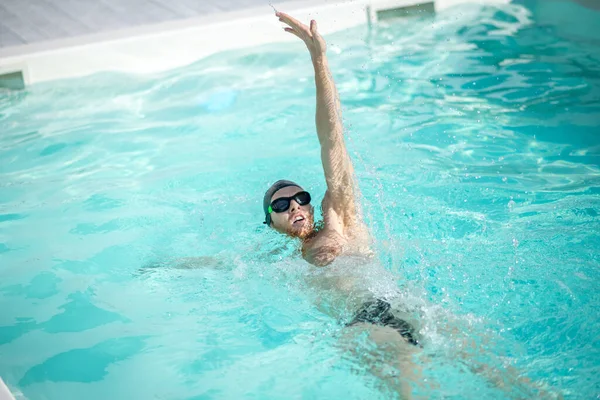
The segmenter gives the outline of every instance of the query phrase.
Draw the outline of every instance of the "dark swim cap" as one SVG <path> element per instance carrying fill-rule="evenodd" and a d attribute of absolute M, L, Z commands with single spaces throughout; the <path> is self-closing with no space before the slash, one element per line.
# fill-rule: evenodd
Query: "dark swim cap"
<path fill-rule="evenodd" d="M 270 215 L 268 211 L 271 201 L 272 196 L 278 191 L 283 188 L 290 186 L 294 186 L 298 187 L 302 190 L 302 187 L 294 182 L 287 180 L 279 180 L 272 185 L 266 192 L 264 196 L 263 203 L 263 207 L 265 215 L 265 219 L 264 224 L 271 225 L 271 219 Z"/>

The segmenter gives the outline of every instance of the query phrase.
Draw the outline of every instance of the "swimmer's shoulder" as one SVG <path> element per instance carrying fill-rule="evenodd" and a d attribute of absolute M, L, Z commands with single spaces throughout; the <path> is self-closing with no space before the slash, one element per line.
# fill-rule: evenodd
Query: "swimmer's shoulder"
<path fill-rule="evenodd" d="M 302 256 L 307 262 L 320 267 L 328 265 L 338 256 L 343 252 L 347 240 L 337 231 L 324 226 L 311 238 L 304 242 L 302 249 Z"/>
<path fill-rule="evenodd" d="M 365 258 L 373 258 L 373 252 L 370 245 L 368 233 L 363 231 L 357 231 L 353 232 L 349 235 L 342 235 L 337 230 L 325 228 L 319 230 L 315 236 L 304 243 L 302 249 L 302 255 L 305 260 L 310 263 L 317 266 L 324 266 L 328 265 L 341 255 L 346 255 L 359 256 Z"/>

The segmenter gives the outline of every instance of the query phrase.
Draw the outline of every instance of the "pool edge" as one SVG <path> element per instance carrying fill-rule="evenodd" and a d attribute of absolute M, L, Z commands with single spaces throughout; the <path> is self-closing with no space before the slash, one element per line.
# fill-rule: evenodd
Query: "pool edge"
<path fill-rule="evenodd" d="M 15 87 L 20 88 L 36 83 L 60 79 L 87 76 L 98 72 L 111 71 L 130 73 L 155 73 L 187 65 L 217 52 L 239 49 L 269 43 L 297 40 L 282 31 L 269 3 L 265 1 L 263 6 L 187 19 L 178 20 L 95 34 L 0 49 L 0 78 L 20 74 L 21 81 Z M 506 3 L 511 0 L 343 0 L 333 3 L 323 4 L 322 0 L 303 0 L 281 4 L 275 3 L 275 7 L 290 13 L 302 20 L 317 19 L 321 33 L 326 34 L 372 22 L 368 8 L 393 4 L 397 7 L 402 7 L 434 2 L 436 10 L 445 8 L 461 3 Z"/>
<path fill-rule="evenodd" d="M 14 396 L 13 396 L 1 377 L 0 378 L 0 400 L 15 400 Z"/>
<path fill-rule="evenodd" d="M 230 12 L 131 28 L 108 32 L 0 49 L 0 76 L 21 72 L 24 86 L 47 81 L 84 76 L 103 71 L 114 71 L 136 73 L 153 73 L 183 66 L 218 52 L 239 49 L 274 42 L 287 42 L 295 39 L 281 29 L 280 24 L 273 16 L 273 10 L 266 1 L 264 6 Z M 287 2 L 282 9 L 304 20 L 314 18 L 320 22 L 320 30 L 325 34 L 353 27 L 367 22 L 366 11 L 367 0 L 346 0 L 326 5 L 316 1 Z M 417 0 L 400 0 L 413 3 Z"/>

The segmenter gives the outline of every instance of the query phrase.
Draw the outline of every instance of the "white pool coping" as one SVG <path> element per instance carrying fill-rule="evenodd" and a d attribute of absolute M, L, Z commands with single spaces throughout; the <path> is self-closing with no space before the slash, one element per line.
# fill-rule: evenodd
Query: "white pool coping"
<path fill-rule="evenodd" d="M 14 398 L 7 387 L 4 383 L 1 377 L 0 378 L 0 400 L 15 400 Z"/>
<path fill-rule="evenodd" d="M 225 12 L 197 18 L 174 21 L 122 30 L 0 49 L 0 75 L 15 72 L 21 72 L 25 85 L 60 79 L 84 76 L 103 71 L 117 71 L 129 73 L 153 73 L 187 65 L 214 53 L 275 42 L 298 40 L 282 31 L 281 24 L 273 15 L 273 10 L 266 0 L 264 6 L 232 12 Z M 369 7 L 376 9 L 390 7 L 398 8 L 434 2 L 436 11 L 460 3 L 508 3 L 509 0 L 328 0 L 304 0 L 295 2 L 273 3 L 274 7 L 291 14 L 303 21 L 318 20 L 320 32 L 326 34 L 369 23 Z"/>

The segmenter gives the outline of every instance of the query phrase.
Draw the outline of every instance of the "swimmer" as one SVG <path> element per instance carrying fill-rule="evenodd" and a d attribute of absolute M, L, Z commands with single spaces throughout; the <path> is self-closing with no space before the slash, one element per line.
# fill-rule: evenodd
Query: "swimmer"
<path fill-rule="evenodd" d="M 304 41 L 309 52 L 314 70 L 316 90 L 316 130 L 321 149 L 321 158 L 327 189 L 321 204 L 323 220 L 319 225 L 315 224 L 313 200 L 310 194 L 299 184 L 289 180 L 278 180 L 265 192 L 263 200 L 264 224 L 282 234 L 299 239 L 303 258 L 314 266 L 333 269 L 332 263 L 339 257 L 349 255 L 371 259 L 370 240 L 367 228 L 362 221 L 357 203 L 358 189 L 354 176 L 353 166 L 345 145 L 339 96 L 329 68 L 325 41 L 318 31 L 316 21 L 312 20 L 309 27 L 283 12 L 275 12 L 279 20 L 287 25 L 284 30 Z M 361 277 L 339 276 L 330 276 L 325 286 L 341 294 L 342 301 L 354 304 L 354 317 L 346 324 L 351 332 L 358 333 L 368 331 L 370 337 L 381 349 L 385 348 L 390 360 L 379 360 L 373 364 L 373 374 L 388 380 L 380 366 L 385 364 L 401 371 L 404 379 L 416 369 L 405 356 L 420 346 L 416 330 L 412 325 L 396 315 L 388 301 L 368 293 L 368 289 L 358 291 L 356 283 Z M 404 397 L 410 397 L 410 389 L 403 383 L 394 385 L 393 390 L 402 393 Z M 357 294 L 350 299 L 350 293 Z"/>
<path fill-rule="evenodd" d="M 301 239 L 303 258 L 311 264 L 322 267 L 331 263 L 335 258 L 349 250 L 368 248 L 368 234 L 359 216 L 356 204 L 357 188 L 353 174 L 353 166 L 345 145 L 339 96 L 328 65 L 325 41 L 318 32 L 316 21 L 312 20 L 309 27 L 284 13 L 277 11 L 276 16 L 288 26 L 285 30 L 301 39 L 306 45 L 310 54 L 315 75 L 316 93 L 316 129 L 321 148 L 321 157 L 327 189 L 321 204 L 323 215 L 323 224 L 318 230 L 315 225 L 312 198 L 300 185 L 288 180 L 281 180 L 274 183 L 265 193 L 263 204 L 265 216 L 265 224 L 283 234 Z"/>

